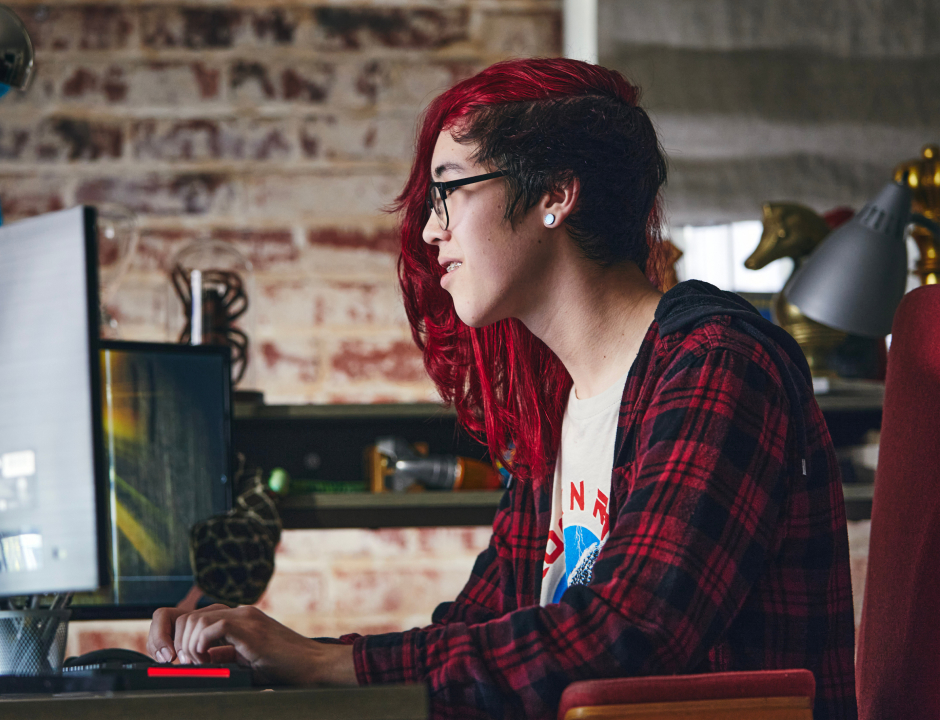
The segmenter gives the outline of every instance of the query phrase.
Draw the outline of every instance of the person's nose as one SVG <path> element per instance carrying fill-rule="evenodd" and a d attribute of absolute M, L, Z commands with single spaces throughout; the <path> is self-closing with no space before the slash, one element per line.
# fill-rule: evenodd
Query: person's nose
<path fill-rule="evenodd" d="M 436 214 L 432 212 L 422 232 L 422 238 L 425 243 L 433 245 L 443 241 L 449 238 L 449 231 L 442 229 Z"/>

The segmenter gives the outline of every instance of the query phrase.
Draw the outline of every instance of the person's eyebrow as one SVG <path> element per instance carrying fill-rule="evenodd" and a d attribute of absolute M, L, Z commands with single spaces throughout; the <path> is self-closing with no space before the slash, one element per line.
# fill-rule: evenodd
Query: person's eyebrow
<path fill-rule="evenodd" d="M 439 179 L 446 171 L 454 171 L 458 172 L 464 169 L 462 165 L 453 161 L 447 161 L 439 165 L 434 169 L 432 174 Z"/>

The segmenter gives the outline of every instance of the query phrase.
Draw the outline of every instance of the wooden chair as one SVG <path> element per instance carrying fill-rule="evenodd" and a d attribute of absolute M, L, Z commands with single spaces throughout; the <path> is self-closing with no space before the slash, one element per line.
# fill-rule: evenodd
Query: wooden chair
<path fill-rule="evenodd" d="M 564 690 L 558 713 L 558 720 L 812 720 L 812 711 L 815 694 L 815 679 L 808 669 L 703 674 L 699 675 L 642 677 L 574 682 Z"/>
<path fill-rule="evenodd" d="M 915 719 L 940 718 L 940 502 L 940 285 L 927 285 L 906 294 L 895 314 L 888 361 L 879 456 L 874 493 L 867 575 L 857 648 L 856 671 L 860 720 Z"/>

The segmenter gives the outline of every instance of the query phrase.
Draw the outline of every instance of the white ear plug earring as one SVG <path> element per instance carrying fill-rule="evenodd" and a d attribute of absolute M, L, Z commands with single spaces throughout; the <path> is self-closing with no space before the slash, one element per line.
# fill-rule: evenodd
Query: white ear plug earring
<path fill-rule="evenodd" d="M 544 218 L 544 222 L 546 226 L 551 226 L 555 221 L 555 215 L 550 213 L 547 213 Z"/>

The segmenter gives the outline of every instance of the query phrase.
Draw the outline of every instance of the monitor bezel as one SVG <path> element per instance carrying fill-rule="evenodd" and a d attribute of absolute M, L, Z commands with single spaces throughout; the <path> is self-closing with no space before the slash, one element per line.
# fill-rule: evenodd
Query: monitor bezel
<path fill-rule="evenodd" d="M 89 387 L 91 395 L 93 447 L 92 451 L 95 479 L 96 520 L 98 560 L 98 587 L 105 585 L 110 581 L 108 566 L 109 562 L 107 533 L 108 507 L 107 465 L 104 451 L 103 412 L 101 396 L 100 345 L 101 304 L 99 290 L 99 261 L 97 235 L 97 211 L 95 206 L 82 206 L 83 213 L 86 257 L 86 285 L 89 343 Z"/>
<path fill-rule="evenodd" d="M 163 354 L 180 353 L 221 357 L 223 365 L 223 396 L 225 403 L 223 427 L 223 441 L 226 447 L 226 464 L 229 481 L 225 485 L 225 511 L 231 509 L 233 503 L 234 469 L 234 451 L 232 439 L 232 415 L 231 352 L 229 346 L 211 345 L 193 345 L 101 339 L 96 344 L 95 368 L 99 368 L 95 385 L 97 409 L 96 463 L 100 460 L 99 489 L 101 496 L 99 503 L 99 546 L 102 550 L 99 566 L 104 575 L 99 587 L 107 587 L 110 583 L 110 559 L 107 542 L 102 542 L 102 538 L 106 538 L 109 502 L 101 402 L 100 351 L 108 350 Z M 96 620 L 149 619 L 157 609 L 164 606 L 159 604 L 147 605 L 109 603 L 96 605 L 70 605 L 72 620 Z"/>

